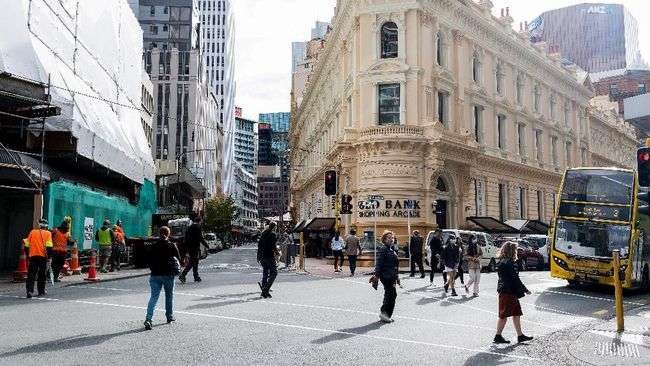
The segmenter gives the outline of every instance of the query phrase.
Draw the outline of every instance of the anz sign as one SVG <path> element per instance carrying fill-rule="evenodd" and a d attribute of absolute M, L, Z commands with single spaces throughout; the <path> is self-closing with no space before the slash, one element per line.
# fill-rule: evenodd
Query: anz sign
<path fill-rule="evenodd" d="M 590 14 L 610 14 L 611 12 L 609 6 L 605 5 L 592 5 L 587 9 L 587 13 Z"/>

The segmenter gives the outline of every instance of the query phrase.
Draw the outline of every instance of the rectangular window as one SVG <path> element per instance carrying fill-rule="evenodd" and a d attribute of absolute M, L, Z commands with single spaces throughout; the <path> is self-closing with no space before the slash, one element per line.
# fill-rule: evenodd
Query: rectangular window
<path fill-rule="evenodd" d="M 436 44 L 437 51 L 436 56 L 436 60 L 438 65 L 440 66 L 444 66 L 443 63 L 443 43 L 442 36 L 439 32 L 438 34 Z"/>
<path fill-rule="evenodd" d="M 566 142 L 566 167 L 568 168 L 572 166 L 572 143 L 570 142 Z"/>
<path fill-rule="evenodd" d="M 557 146 L 558 138 L 554 136 L 551 138 L 552 148 L 552 159 L 553 165 L 554 167 L 558 167 L 558 153 Z"/>
<path fill-rule="evenodd" d="M 527 190 L 524 188 L 519 188 L 519 217 L 520 219 L 524 219 L 527 215 L 526 210 L 526 202 Z"/>
<path fill-rule="evenodd" d="M 587 150 L 586 148 L 582 148 L 581 151 L 581 165 L 583 166 L 587 166 Z"/>
<path fill-rule="evenodd" d="M 646 84 L 644 83 L 639 83 L 638 86 L 638 91 L 640 94 L 644 94 L 648 92 L 647 91 Z"/>
<path fill-rule="evenodd" d="M 517 128 L 518 132 L 518 145 L 519 155 L 523 157 L 524 156 L 526 156 L 525 151 L 525 125 L 523 124 L 518 124 Z"/>
<path fill-rule="evenodd" d="M 542 130 L 535 130 L 535 134 L 536 154 L 537 159 L 539 162 L 543 162 L 543 149 L 542 140 L 543 142 L 542 135 Z"/>
<path fill-rule="evenodd" d="M 474 106 L 474 129 L 475 141 L 481 143 L 483 142 L 483 133 L 482 122 L 483 116 L 482 118 L 483 107 L 481 106 Z"/>
<path fill-rule="evenodd" d="M 150 9 L 150 16 L 155 16 L 156 12 L 155 6 L 151 6 Z"/>
<path fill-rule="evenodd" d="M 379 119 L 378 123 L 381 125 L 392 124 L 400 124 L 400 84 L 384 84 L 378 86 L 378 97 Z"/>
<path fill-rule="evenodd" d="M 544 213 L 543 200 L 544 196 L 542 191 L 538 189 L 537 194 L 537 206 L 538 220 L 543 221 L 545 217 Z"/>
<path fill-rule="evenodd" d="M 618 94 L 618 88 L 617 84 L 611 84 L 609 87 L 609 91 L 610 95 L 614 95 Z"/>
<path fill-rule="evenodd" d="M 499 211 L 499 216 L 501 221 L 505 221 L 507 217 L 507 194 L 505 184 L 499 182 L 498 189 Z"/>
<path fill-rule="evenodd" d="M 446 127 L 448 127 L 448 106 L 447 102 L 448 94 L 447 94 L 443 92 L 438 92 L 438 121 Z"/>
<path fill-rule="evenodd" d="M 506 117 L 503 115 L 498 115 L 497 118 L 497 143 L 499 148 L 501 149 L 505 149 L 506 147 Z"/>

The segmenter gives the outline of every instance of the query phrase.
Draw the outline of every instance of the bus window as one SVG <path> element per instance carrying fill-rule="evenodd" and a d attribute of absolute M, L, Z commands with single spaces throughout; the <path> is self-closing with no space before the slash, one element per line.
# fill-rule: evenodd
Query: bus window
<path fill-rule="evenodd" d="M 572 255 L 590 257 L 602 257 L 611 258 L 613 249 L 619 249 L 623 257 L 627 256 L 628 252 L 628 243 L 630 236 L 630 225 L 619 225 L 582 222 L 575 222 L 564 220 L 557 220 L 557 233 L 555 249 L 567 254 Z"/>

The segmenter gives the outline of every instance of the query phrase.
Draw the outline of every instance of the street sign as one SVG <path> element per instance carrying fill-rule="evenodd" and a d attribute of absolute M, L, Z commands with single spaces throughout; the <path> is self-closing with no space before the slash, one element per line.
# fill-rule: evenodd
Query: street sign
<path fill-rule="evenodd" d="M 94 237 L 94 218 L 89 217 L 85 217 L 84 222 L 83 245 L 83 249 L 91 249 Z"/>

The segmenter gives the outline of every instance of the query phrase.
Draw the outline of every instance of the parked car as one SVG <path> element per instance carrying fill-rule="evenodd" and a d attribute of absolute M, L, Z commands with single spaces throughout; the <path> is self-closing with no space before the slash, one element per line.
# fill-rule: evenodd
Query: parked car
<path fill-rule="evenodd" d="M 533 244 L 525 239 L 517 239 L 518 246 L 517 253 L 518 259 L 517 263 L 521 271 L 526 271 L 532 269 L 541 270 L 545 268 L 544 260 L 543 256 L 536 250 Z"/>
<path fill-rule="evenodd" d="M 495 245 L 493 237 L 489 234 L 483 232 L 455 229 L 445 229 L 443 232 L 443 245 L 451 233 L 455 234 L 462 242 L 465 247 L 469 241 L 469 236 L 473 234 L 477 237 L 479 245 L 483 251 L 483 255 L 481 259 L 481 264 L 483 268 L 490 272 L 496 271 L 496 256 L 498 248 Z M 427 236 L 426 244 L 429 243 L 433 236 L 433 231 L 430 231 Z"/>
<path fill-rule="evenodd" d="M 523 238 L 531 244 L 532 248 L 542 255 L 544 262 L 544 268 L 548 268 L 550 264 L 549 260 L 550 256 L 550 244 L 549 246 L 550 241 L 547 235 L 527 235 Z"/>
<path fill-rule="evenodd" d="M 204 235 L 204 239 L 205 239 L 209 247 L 209 252 L 211 253 L 215 253 L 220 251 L 224 248 L 223 247 L 220 241 L 219 241 L 214 233 L 205 233 Z"/>

